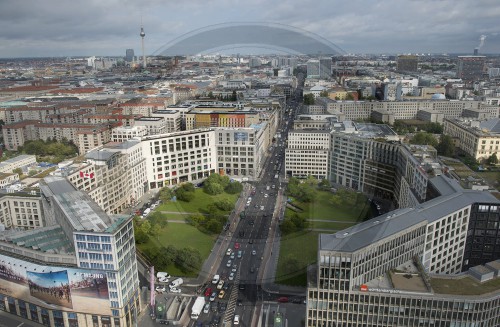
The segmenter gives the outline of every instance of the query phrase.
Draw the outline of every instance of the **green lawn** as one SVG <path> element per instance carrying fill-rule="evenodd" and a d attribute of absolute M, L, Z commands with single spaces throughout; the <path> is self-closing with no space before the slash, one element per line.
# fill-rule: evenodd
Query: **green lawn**
<path fill-rule="evenodd" d="M 307 266 L 317 261 L 317 248 L 318 242 L 317 240 L 318 232 L 297 232 L 286 236 L 281 239 L 279 258 L 275 281 L 280 284 L 301 286 L 305 286 L 307 281 L 306 270 Z M 298 264 L 296 268 L 289 271 L 285 268 L 285 262 L 289 258 L 294 258 L 298 260 Z"/>
<path fill-rule="evenodd" d="M 196 212 L 204 212 L 209 204 L 222 199 L 228 199 L 234 203 L 235 203 L 239 196 L 239 194 L 230 194 L 224 193 L 217 195 L 213 196 L 205 193 L 200 187 L 195 190 L 195 195 L 194 199 L 190 202 L 177 201 L 175 202 L 170 201 L 167 203 L 162 204 L 155 210 L 160 211 L 171 211 L 191 213 Z"/>
<path fill-rule="evenodd" d="M 364 194 L 358 193 L 357 204 L 352 207 L 335 207 L 330 200 L 333 194 L 325 191 L 318 191 L 317 195 L 313 203 L 301 203 L 296 201 L 292 203 L 304 210 L 296 214 L 309 220 L 309 228 L 314 229 L 329 229 L 333 233 L 338 230 L 342 230 L 364 220 L 367 215 L 371 214 L 370 204 Z M 299 286 L 305 286 L 307 281 L 306 270 L 307 266 L 317 261 L 317 250 L 318 236 L 319 232 L 307 231 L 289 234 L 281 239 L 280 252 L 276 277 L 276 282 L 280 284 Z M 297 269 L 286 268 L 289 258 L 296 258 L 299 262 Z M 288 207 L 285 214 L 289 214 L 293 211 Z M 312 220 L 329 220 L 327 221 L 310 221 Z"/>
<path fill-rule="evenodd" d="M 171 223 L 160 231 L 158 238 L 150 238 L 147 243 L 136 245 L 141 250 L 143 250 L 154 245 L 157 245 L 161 247 L 167 247 L 168 245 L 172 245 L 179 249 L 186 247 L 191 247 L 199 251 L 203 260 L 203 261 L 208 257 L 216 239 L 216 236 L 208 235 L 201 232 L 196 228 L 188 224 L 176 223 Z M 179 270 L 172 264 L 167 268 L 169 273 L 174 276 L 181 276 L 186 275 Z M 194 272 L 187 275 L 187 277 L 196 277 L 199 272 Z"/>
<path fill-rule="evenodd" d="M 322 191 L 318 191 L 315 202 L 309 203 L 301 203 L 296 201 L 292 203 L 305 210 L 301 213 L 299 215 L 307 219 L 330 220 L 352 222 L 362 222 L 370 207 L 369 203 L 364 195 L 358 192 L 358 199 L 356 205 L 352 207 L 334 207 L 330 200 L 333 194 L 330 192 Z"/>

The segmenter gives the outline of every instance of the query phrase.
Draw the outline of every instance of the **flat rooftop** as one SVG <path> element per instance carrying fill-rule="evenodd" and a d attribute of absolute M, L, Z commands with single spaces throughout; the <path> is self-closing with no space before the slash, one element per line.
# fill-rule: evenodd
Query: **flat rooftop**
<path fill-rule="evenodd" d="M 103 232 L 107 230 L 113 223 L 110 217 L 85 193 L 76 189 L 64 177 L 49 176 L 44 179 L 40 186 L 44 197 L 55 200 L 63 211 L 73 229 L 77 231 L 86 231 Z"/>
<path fill-rule="evenodd" d="M 433 291 L 438 294 L 461 295 L 481 295 L 500 290 L 500 278 L 498 277 L 486 282 L 482 283 L 475 279 L 469 276 L 467 276 L 460 278 L 447 278 L 431 277 L 430 281 L 432 286 Z"/>
<path fill-rule="evenodd" d="M 319 249 L 326 251 L 354 252 L 386 238 L 396 234 L 414 226 L 427 224 L 459 210 L 474 203 L 485 203 L 500 204 L 500 201 L 490 193 L 486 192 L 469 190 L 462 190 L 455 193 L 438 197 L 423 203 L 413 208 L 405 208 L 392 211 L 388 213 L 361 223 L 333 234 L 320 234 L 319 241 Z"/>

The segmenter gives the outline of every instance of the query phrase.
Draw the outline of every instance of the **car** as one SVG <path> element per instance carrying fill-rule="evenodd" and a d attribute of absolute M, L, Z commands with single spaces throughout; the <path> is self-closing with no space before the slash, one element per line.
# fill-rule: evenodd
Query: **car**
<path fill-rule="evenodd" d="M 217 289 L 221 290 L 222 289 L 224 284 L 224 280 L 220 280 L 217 286 Z"/>
<path fill-rule="evenodd" d="M 165 292 L 166 290 L 165 286 L 158 286 L 154 289 L 158 292 Z"/>
<path fill-rule="evenodd" d="M 218 297 L 219 299 L 223 299 L 225 295 L 225 291 L 223 290 L 222 289 L 219 293 Z"/>
<path fill-rule="evenodd" d="M 212 292 L 212 293 L 209 299 L 212 303 L 213 302 L 217 296 L 217 293 L 216 292 Z"/>
<path fill-rule="evenodd" d="M 207 297 L 209 297 L 212 293 L 212 288 L 208 287 L 205 291 L 204 295 Z"/>
<path fill-rule="evenodd" d="M 240 249 L 237 254 L 237 258 L 239 259 L 242 258 L 242 252 Z"/>
<path fill-rule="evenodd" d="M 220 316 L 214 316 L 212 319 L 211 325 L 214 326 L 214 327 L 219 325 L 221 318 Z"/>
<path fill-rule="evenodd" d="M 232 254 L 231 252 L 230 259 L 234 260 L 235 258 L 235 253 L 233 252 Z"/>
<path fill-rule="evenodd" d="M 287 303 L 289 301 L 288 297 L 281 297 L 279 298 L 278 298 L 277 302 L 283 303 Z"/>
<path fill-rule="evenodd" d="M 240 284 L 239 286 L 239 290 L 245 290 L 245 284 Z"/>
<path fill-rule="evenodd" d="M 275 189 L 275 185 L 272 185 L 272 189 Z"/>
<path fill-rule="evenodd" d="M 255 272 L 255 268 L 253 267 L 250 268 L 250 273 L 254 273 Z"/>
<path fill-rule="evenodd" d="M 235 273 L 233 272 L 232 271 L 229 275 L 228 279 L 231 281 L 233 281 L 235 276 Z"/>
<path fill-rule="evenodd" d="M 161 277 L 157 280 L 160 282 L 164 283 L 168 283 L 169 281 L 169 279 L 164 277 Z"/>
<path fill-rule="evenodd" d="M 239 315 L 235 315 L 233 320 L 233 324 L 235 325 L 239 325 L 240 319 Z"/>
<path fill-rule="evenodd" d="M 229 283 L 225 283 L 223 287 L 224 291 L 225 290 L 229 289 L 229 285 L 230 287 Z"/>
<path fill-rule="evenodd" d="M 264 197 L 266 197 L 267 199 L 268 195 L 267 192 L 266 194 L 265 192 Z"/>
<path fill-rule="evenodd" d="M 203 312 L 207 314 L 208 312 L 209 314 L 210 308 L 210 303 L 206 303 L 203 309 Z"/>
<path fill-rule="evenodd" d="M 253 239 L 249 239 L 248 243 L 251 244 L 253 244 L 254 240 L 253 242 Z"/>
<path fill-rule="evenodd" d="M 240 248 L 240 243 L 236 242 L 234 245 L 234 247 L 236 250 Z"/>
<path fill-rule="evenodd" d="M 163 319 L 159 321 L 160 324 L 169 325 L 169 321 L 167 320 L 163 320 Z"/>
<path fill-rule="evenodd" d="M 226 252 L 226 255 L 231 255 L 232 251 L 231 247 L 230 249 L 229 247 Z"/>
<path fill-rule="evenodd" d="M 266 207 L 262 206 L 261 205 L 260 210 L 265 210 L 265 208 Z"/>
<path fill-rule="evenodd" d="M 232 261 L 230 260 L 228 260 L 226 264 L 226 267 L 231 267 Z"/>
<path fill-rule="evenodd" d="M 240 299 L 237 300 L 237 305 L 240 306 L 242 306 L 242 300 Z"/>
<path fill-rule="evenodd" d="M 256 255 L 256 250 L 252 250 L 252 255 Z"/>
<path fill-rule="evenodd" d="M 224 302 L 219 302 L 220 306 L 219 310 L 221 313 L 225 312 L 225 311 L 227 307 L 226 303 Z"/>
<path fill-rule="evenodd" d="M 237 265 L 233 265 L 232 269 L 231 270 L 232 273 L 236 273 L 237 271 Z"/>
<path fill-rule="evenodd" d="M 248 223 L 249 225 L 253 226 L 254 225 L 254 221 L 253 220 L 249 220 Z"/>
<path fill-rule="evenodd" d="M 170 292 L 175 293 L 180 293 L 182 292 L 181 289 L 177 288 L 170 288 Z"/>

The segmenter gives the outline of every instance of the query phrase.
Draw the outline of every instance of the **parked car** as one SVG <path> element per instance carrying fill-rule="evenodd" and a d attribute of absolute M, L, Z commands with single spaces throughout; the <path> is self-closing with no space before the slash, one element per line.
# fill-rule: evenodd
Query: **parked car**
<path fill-rule="evenodd" d="M 223 290 L 222 289 L 219 293 L 218 298 L 219 296 L 219 300 L 220 299 L 224 298 L 225 294 L 225 291 Z"/>
<path fill-rule="evenodd" d="M 205 291 L 204 295 L 208 297 L 212 294 L 212 288 L 208 287 Z"/>
<path fill-rule="evenodd" d="M 157 286 L 156 289 L 157 292 L 165 292 L 166 290 L 165 286 Z"/>
<path fill-rule="evenodd" d="M 212 302 L 214 301 L 217 296 L 217 293 L 216 292 L 212 292 L 212 293 L 209 300 Z"/>
<path fill-rule="evenodd" d="M 288 297 L 279 297 L 277 301 L 281 303 L 287 303 L 289 301 Z"/>

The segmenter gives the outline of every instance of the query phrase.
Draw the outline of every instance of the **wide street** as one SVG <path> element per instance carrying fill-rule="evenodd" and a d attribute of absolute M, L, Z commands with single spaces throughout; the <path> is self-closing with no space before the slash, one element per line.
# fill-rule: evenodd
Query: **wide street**
<path fill-rule="evenodd" d="M 287 101 L 287 108 L 277 128 L 277 136 L 267 152 L 261 173 L 257 182 L 244 183 L 245 187 L 229 219 L 229 228 L 221 233 L 209 257 L 205 262 L 199 277 L 181 288 L 184 295 L 206 295 L 206 301 L 211 306 L 196 320 L 189 320 L 188 326 L 232 326 L 236 315 L 239 317 L 239 326 L 257 326 L 258 322 L 273 319 L 277 308 L 281 311 L 288 326 L 300 326 L 305 310 L 304 302 L 305 295 L 300 288 L 297 295 L 297 289 L 282 287 L 274 285 L 274 276 L 278 260 L 280 242 L 278 222 L 283 218 L 286 201 L 284 193 L 286 187 L 285 164 L 285 151 L 288 132 L 292 127 L 293 121 L 298 109 L 300 96 L 296 95 Z M 147 314 L 143 314 L 139 326 L 154 326 L 155 324 Z M 165 303 L 170 294 L 157 294 L 156 300 Z M 223 285 L 212 284 L 212 280 L 217 274 L 224 281 Z M 277 303 L 285 299 L 293 303 Z M 294 306 L 298 308 L 286 310 L 284 308 Z M 294 317 L 288 321 L 287 315 Z"/>

